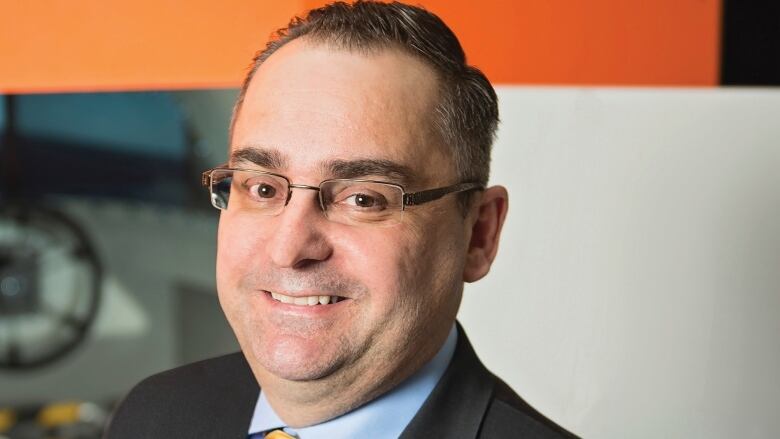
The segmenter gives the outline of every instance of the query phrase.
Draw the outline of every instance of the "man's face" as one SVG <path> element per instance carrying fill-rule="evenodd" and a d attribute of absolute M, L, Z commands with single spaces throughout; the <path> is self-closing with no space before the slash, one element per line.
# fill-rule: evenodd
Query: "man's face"
<path fill-rule="evenodd" d="M 258 379 L 300 381 L 327 379 L 367 386 L 396 381 L 412 372 L 435 353 L 453 323 L 461 299 L 463 270 L 469 232 L 453 195 L 422 206 L 407 207 L 401 222 L 392 226 L 346 225 L 327 220 L 319 208 L 316 191 L 294 189 L 289 203 L 278 216 L 263 216 L 251 211 L 225 210 L 219 224 L 217 277 L 220 302 Z M 346 177 L 398 182 L 409 192 L 449 185 L 457 181 L 451 159 L 433 132 L 434 103 L 437 98 L 437 80 L 432 70 L 417 60 L 392 49 L 373 54 L 353 53 L 296 39 L 279 50 L 260 67 L 250 85 L 237 120 L 231 146 L 231 166 L 269 171 L 285 175 L 292 183 L 316 186 L 324 179 Z M 338 296 L 343 299 L 334 304 L 300 305 L 277 300 L 279 294 L 297 299 L 314 296 Z M 404 170 L 408 182 L 388 170 Z"/>

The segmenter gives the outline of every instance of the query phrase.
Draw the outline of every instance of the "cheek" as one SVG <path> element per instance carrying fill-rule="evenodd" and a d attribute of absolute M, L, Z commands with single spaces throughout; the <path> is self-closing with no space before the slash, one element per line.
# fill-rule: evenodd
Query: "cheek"
<path fill-rule="evenodd" d="M 369 298 L 372 300 L 381 299 L 396 290 L 399 277 L 399 267 L 404 258 L 404 251 L 399 245 L 398 233 L 396 228 L 382 230 L 370 230 L 354 229 L 332 234 L 334 248 L 333 263 L 347 275 L 360 279 L 372 293 Z"/>
<path fill-rule="evenodd" d="M 416 240 L 408 230 L 401 227 L 391 227 L 380 229 L 348 229 L 332 234 L 334 246 L 333 265 L 346 275 L 358 279 L 371 292 L 362 299 L 360 317 L 362 327 L 380 328 L 384 331 L 399 327 L 417 310 L 413 298 L 419 286 L 412 280 L 418 268 L 409 258 L 414 258 L 414 253 Z"/>
<path fill-rule="evenodd" d="M 217 259 L 216 269 L 217 283 L 220 297 L 236 288 L 243 274 L 249 271 L 252 263 L 258 257 L 255 244 L 258 238 L 255 228 L 250 223 L 223 211 L 220 217 L 217 240 Z"/>
<path fill-rule="evenodd" d="M 462 287 L 462 274 L 465 258 L 466 248 L 462 229 L 457 227 L 457 221 L 447 221 L 443 220 L 445 213 L 437 214 L 438 219 L 422 222 L 428 226 L 413 229 L 410 235 L 412 240 L 409 247 L 409 254 L 406 260 L 406 270 L 411 274 L 407 277 L 411 282 L 408 287 L 416 300 L 424 304 L 427 312 L 433 313 Z M 433 211 L 428 213 L 434 215 L 438 213 Z"/>

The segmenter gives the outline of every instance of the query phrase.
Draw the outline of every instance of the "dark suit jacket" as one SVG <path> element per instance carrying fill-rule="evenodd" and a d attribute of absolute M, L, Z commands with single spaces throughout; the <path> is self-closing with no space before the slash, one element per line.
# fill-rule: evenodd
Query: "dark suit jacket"
<path fill-rule="evenodd" d="M 116 410 L 106 435 L 106 439 L 173 439 L 177 438 L 246 439 L 250 422 L 259 393 L 259 387 L 243 355 L 237 353 L 195 363 L 147 378 L 135 387 Z M 569 438 L 576 437 L 550 421 L 527 404 L 501 380 L 489 372 L 478 359 L 461 326 L 453 359 L 437 386 L 402 434 L 401 439 L 424 438 L 468 439 L 481 438 Z"/>

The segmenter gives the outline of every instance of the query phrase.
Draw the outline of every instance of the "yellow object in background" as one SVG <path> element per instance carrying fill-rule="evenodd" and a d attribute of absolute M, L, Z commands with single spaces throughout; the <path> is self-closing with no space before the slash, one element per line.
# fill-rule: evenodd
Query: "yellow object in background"
<path fill-rule="evenodd" d="M 0 409 L 0 433 L 3 433 L 11 429 L 11 428 L 16 422 L 16 411 L 9 409 Z"/>
<path fill-rule="evenodd" d="M 80 407 L 81 403 L 70 401 L 51 404 L 43 407 L 38 414 L 37 420 L 40 425 L 49 428 L 77 422 L 79 418 Z"/>

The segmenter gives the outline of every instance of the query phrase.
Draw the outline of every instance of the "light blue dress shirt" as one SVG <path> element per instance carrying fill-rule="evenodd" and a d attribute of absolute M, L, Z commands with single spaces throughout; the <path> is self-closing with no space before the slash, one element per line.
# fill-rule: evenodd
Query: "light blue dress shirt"
<path fill-rule="evenodd" d="M 389 392 L 349 413 L 319 424 L 297 429 L 285 428 L 284 430 L 302 439 L 364 438 L 389 439 L 398 438 L 428 397 L 444 373 L 453 356 L 457 339 L 457 330 L 454 324 L 445 342 L 436 355 L 421 369 Z M 285 425 L 268 403 L 265 395 L 261 390 L 250 425 L 249 434 L 280 428 Z"/>

